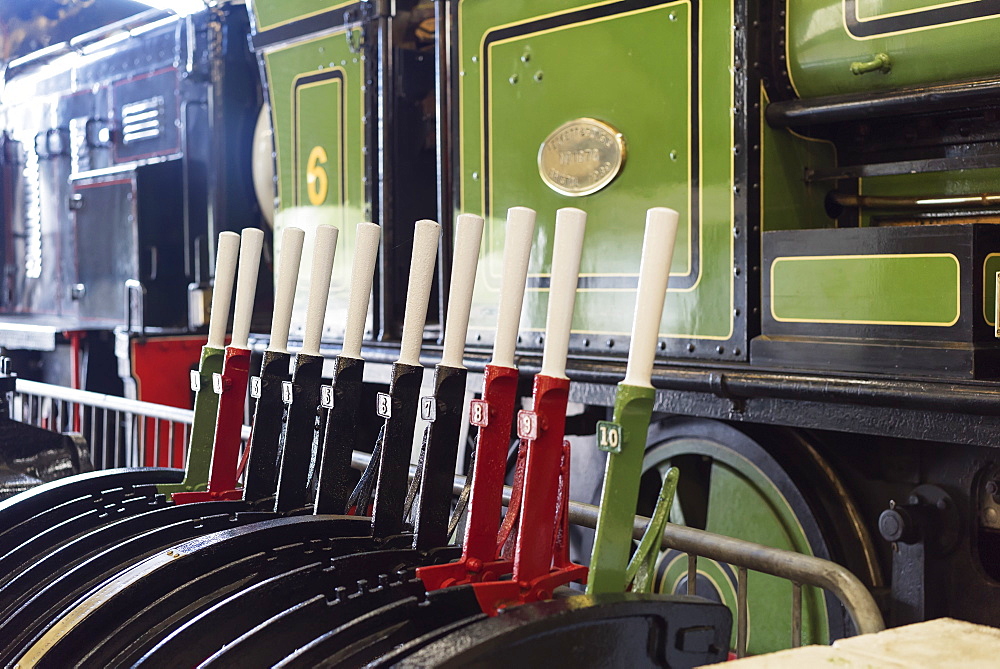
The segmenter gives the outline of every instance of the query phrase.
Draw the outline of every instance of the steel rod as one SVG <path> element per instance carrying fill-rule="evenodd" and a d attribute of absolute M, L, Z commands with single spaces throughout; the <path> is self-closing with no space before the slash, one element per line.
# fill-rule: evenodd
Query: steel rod
<path fill-rule="evenodd" d="M 794 100 L 774 102 L 768 105 L 765 111 L 765 120 L 773 127 L 794 127 L 813 124 L 830 123 L 912 114 L 918 109 L 922 113 L 929 111 L 942 111 L 992 103 L 1000 90 L 1000 79 L 985 79 L 898 89 L 882 92 L 864 92 L 820 97 L 809 100 Z"/>
<path fill-rule="evenodd" d="M 1000 206 L 1000 194 L 993 193 L 962 195 L 880 196 L 861 195 L 831 192 L 828 196 L 832 202 L 844 207 L 856 208 L 861 207 L 871 209 L 902 210 L 901 209 L 922 211 L 933 210 L 951 211 L 957 209 L 995 208 Z"/>
<path fill-rule="evenodd" d="M 777 549 L 747 541 L 674 524 L 668 524 L 664 532 L 661 544 L 662 549 L 672 549 L 717 561 L 742 565 L 751 570 L 776 576 L 802 584 L 823 588 L 837 596 L 847 609 L 859 634 L 874 633 L 885 629 L 884 620 L 872 595 L 856 576 L 844 567 L 827 560 L 786 550 Z M 570 522 L 583 527 L 594 528 L 597 522 L 599 506 L 571 501 L 569 505 Z M 356 469 L 365 470 L 370 459 L 370 454 L 354 452 L 351 465 Z M 634 521 L 633 538 L 640 539 L 650 518 L 636 515 Z M 455 475 L 453 487 L 454 494 L 460 494 L 465 485 L 466 476 Z M 509 503 L 512 490 L 510 486 L 504 486 L 503 503 Z M 416 467 L 410 466 L 410 477 L 416 473 Z"/>

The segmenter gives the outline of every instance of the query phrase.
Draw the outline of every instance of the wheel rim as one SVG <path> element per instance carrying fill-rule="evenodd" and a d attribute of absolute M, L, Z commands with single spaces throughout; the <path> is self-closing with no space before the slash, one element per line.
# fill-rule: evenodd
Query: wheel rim
<path fill-rule="evenodd" d="M 670 419 L 652 427 L 643 467 L 644 472 L 640 506 L 649 505 L 665 470 L 673 464 L 681 469 L 681 483 L 671 520 L 719 534 L 828 559 L 844 538 L 830 536 L 829 523 L 824 523 L 786 469 L 757 442 L 733 427 L 714 421 L 698 419 Z M 791 582 L 752 571 L 748 573 L 748 654 L 758 654 L 788 648 L 791 644 Z M 802 589 L 802 643 L 826 643 L 849 634 L 843 609 L 836 599 L 812 587 Z M 736 616 L 737 569 L 703 558 L 698 560 L 697 594 L 727 604 Z M 662 552 L 657 569 L 657 591 L 681 594 L 687 593 L 687 560 L 685 554 L 675 551 Z"/>

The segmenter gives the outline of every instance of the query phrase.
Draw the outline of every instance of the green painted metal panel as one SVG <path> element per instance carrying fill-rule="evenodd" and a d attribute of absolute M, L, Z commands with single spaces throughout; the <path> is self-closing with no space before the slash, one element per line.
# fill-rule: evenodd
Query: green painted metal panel
<path fill-rule="evenodd" d="M 829 182 L 806 182 L 803 178 L 806 169 L 834 168 L 837 163 L 836 149 L 831 142 L 802 136 L 788 129 L 773 129 L 765 122 L 762 115 L 760 122 L 761 170 L 761 227 L 763 231 L 827 227 L 834 227 L 836 222 L 826 214 L 825 199 L 831 187 Z M 765 92 L 761 90 L 760 96 L 761 108 L 765 108 L 769 101 Z"/>
<path fill-rule="evenodd" d="M 564 0 L 516 0 L 504 3 L 464 0 L 459 3 L 460 210 L 484 215 L 487 226 L 471 322 L 473 339 L 482 343 L 492 338 L 503 241 L 503 223 L 507 208 L 523 204 L 540 212 L 521 327 L 529 333 L 543 329 L 547 302 L 547 280 L 556 208 L 575 205 L 589 214 L 573 328 L 578 334 L 627 335 L 632 314 L 645 211 L 650 206 L 670 206 L 680 211 L 682 223 L 673 260 L 671 287 L 660 332 L 664 335 L 728 340 L 733 330 L 733 91 L 731 9 L 728 3 L 672 2 L 639 9 L 622 2 L 581 3 Z M 595 117 L 623 134 L 628 152 L 619 177 L 597 193 L 574 198 L 554 191 L 541 180 L 536 161 L 540 145 L 552 131 L 569 120 Z"/>
<path fill-rule="evenodd" d="M 992 2 L 943 2 L 939 0 L 791 0 L 787 3 L 786 26 L 789 74 L 797 94 L 804 98 L 826 95 L 879 90 L 1000 74 L 1000 51 L 997 38 L 1000 33 L 1000 16 Z M 882 52 L 890 57 L 890 72 L 873 71 L 858 75 L 851 72 L 853 62 L 868 62 Z"/>
<path fill-rule="evenodd" d="M 215 393 L 212 387 L 212 375 L 222 373 L 226 350 L 205 345 L 202 350 L 199 366 L 200 385 L 195 395 L 193 419 L 190 432 L 185 469 L 185 476 L 182 482 L 177 484 L 164 484 L 157 487 L 160 494 L 171 494 L 175 492 L 188 492 L 206 490 L 210 471 L 219 400 L 219 395 Z"/>
<path fill-rule="evenodd" d="M 275 243 L 279 259 L 281 231 L 290 224 L 309 231 L 321 224 L 335 225 L 340 231 L 326 318 L 328 336 L 337 337 L 345 320 L 351 257 L 354 251 L 355 226 L 372 215 L 365 192 L 363 56 L 350 51 L 344 30 L 318 37 L 309 38 L 291 45 L 267 51 L 264 56 L 274 130 L 278 187 L 278 203 L 275 219 Z M 307 302 L 308 270 L 302 269 L 293 310 L 293 332 L 301 331 Z M 311 247 L 307 242 L 302 259 L 303 268 L 310 267 Z"/>
<path fill-rule="evenodd" d="M 248 4 L 254 18 L 257 32 L 262 32 L 305 18 L 330 10 L 338 10 L 356 4 L 357 0 L 334 2 L 327 0 L 250 0 Z"/>
<path fill-rule="evenodd" d="M 771 264 L 771 310 L 776 321 L 792 322 L 949 326 L 957 323 L 960 313 L 960 265 L 957 256 L 945 253 L 921 254 L 826 256 L 780 257 Z"/>

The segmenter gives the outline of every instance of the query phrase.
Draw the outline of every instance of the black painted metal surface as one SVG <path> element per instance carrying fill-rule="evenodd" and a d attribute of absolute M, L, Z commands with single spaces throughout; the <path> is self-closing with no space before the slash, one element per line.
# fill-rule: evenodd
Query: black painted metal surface
<path fill-rule="evenodd" d="M 15 651 L 34 638 L 75 601 L 105 581 L 116 576 L 130 566 L 151 555 L 194 537 L 262 520 L 265 514 L 253 513 L 231 514 L 225 513 L 208 516 L 197 515 L 130 536 L 120 527 L 112 527 L 118 542 L 108 547 L 102 540 L 95 549 L 88 546 L 96 537 L 91 534 L 63 546 L 61 550 L 47 556 L 27 569 L 0 591 L 4 606 L 3 618 L 0 622 L 0 664 L 16 660 Z M 178 507 L 208 513 L 221 507 L 231 507 L 234 502 L 206 502 Z"/>
<path fill-rule="evenodd" d="M 432 422 L 428 425 L 417 507 L 414 523 L 414 549 L 425 550 L 446 545 L 448 541 L 448 524 L 450 519 L 453 483 L 462 424 L 467 374 L 467 369 L 438 365 L 435 370 L 434 398 L 423 398 L 433 402 L 435 408 Z"/>
<path fill-rule="evenodd" d="M 321 440 L 322 445 L 317 486 L 315 491 L 314 510 L 315 514 L 345 513 L 348 499 L 351 492 L 350 477 L 352 456 L 357 444 L 357 427 L 361 397 L 364 360 L 337 356 L 331 391 L 333 406 L 327 409 Z"/>
<path fill-rule="evenodd" d="M 551 666 L 588 667 L 694 667 L 726 660 L 732 620 L 730 611 L 725 606 L 696 597 L 623 594 L 616 595 L 580 596 L 510 608 L 495 617 L 477 621 L 425 646 L 408 657 L 390 656 L 396 667 L 468 667 Z"/>
<path fill-rule="evenodd" d="M 370 545 L 368 518 L 331 517 L 299 517 L 266 521 L 203 536 L 173 547 L 167 552 L 161 552 L 90 593 L 85 602 L 79 601 L 73 607 L 83 616 L 73 625 L 64 627 L 39 666 L 64 666 L 77 663 L 101 666 L 120 663 L 116 658 L 136 652 L 140 655 L 186 617 L 195 615 L 229 593 L 314 560 L 328 551 L 335 553 L 353 553 Z"/>
<path fill-rule="evenodd" d="M 274 507 L 276 512 L 287 512 L 304 507 L 306 502 L 310 464 L 312 460 L 319 406 L 320 384 L 324 357 L 300 353 L 295 356 L 295 369 L 292 376 L 292 400 L 288 408 L 287 419 L 281 442 L 281 461 Z"/>
<path fill-rule="evenodd" d="M 393 366 L 390 394 L 391 415 L 385 420 L 385 435 L 379 465 L 377 485 L 375 491 L 375 509 L 372 519 L 374 537 L 387 537 L 404 532 L 403 511 L 408 484 L 410 449 L 418 406 L 423 367 L 396 362 Z"/>
<path fill-rule="evenodd" d="M 441 590 L 428 594 L 419 585 L 419 579 L 392 582 L 372 591 L 366 607 L 350 618 L 297 648 L 281 662 L 283 667 L 346 666 L 364 666 L 375 661 L 390 650 L 442 627 L 450 627 L 462 621 L 471 621 L 484 617 L 478 601 L 471 587 L 459 587 Z M 383 604 L 377 600 L 389 593 L 396 595 L 392 600 Z"/>
<path fill-rule="evenodd" d="M 251 455 L 247 465 L 243 496 L 244 500 L 253 503 L 267 498 L 275 494 L 277 483 L 279 444 L 285 420 L 285 406 L 281 399 L 282 383 L 290 380 L 290 353 L 267 350 L 263 356 L 259 377 L 259 390 L 252 424 L 253 428 L 249 444 Z"/>

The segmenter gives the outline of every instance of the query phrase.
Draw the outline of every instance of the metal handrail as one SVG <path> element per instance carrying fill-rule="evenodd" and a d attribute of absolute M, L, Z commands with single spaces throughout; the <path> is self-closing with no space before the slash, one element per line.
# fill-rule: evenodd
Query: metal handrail
<path fill-rule="evenodd" d="M 189 425 L 193 424 L 193 410 L 173 407 L 87 391 L 69 388 L 17 378 L 16 383 L 16 392 L 51 398 L 55 400 L 90 406 L 96 406 L 107 410 L 120 412 L 124 414 L 132 414 Z M 244 441 L 250 438 L 251 427 L 244 424 L 241 437 Z"/>
<path fill-rule="evenodd" d="M 674 524 L 668 524 L 663 534 L 660 547 L 739 566 L 742 570 L 749 569 L 793 581 L 793 609 L 800 610 L 800 585 L 819 587 L 832 593 L 843 603 L 859 635 L 885 630 L 884 620 L 872 594 L 860 580 L 845 567 L 828 560 Z M 569 521 L 580 526 L 596 529 L 599 506 L 571 501 L 569 505 Z M 650 519 L 643 516 L 635 515 L 633 537 L 640 540 Z M 366 468 L 371 456 L 365 453 L 354 452 L 352 464 L 357 470 Z M 455 475 L 453 485 L 454 494 L 461 494 L 466 484 L 466 476 Z M 745 607 L 746 581 L 744 573 L 740 579 L 738 597 L 744 601 L 739 607 Z M 504 486 L 503 503 L 509 503 L 512 492 L 511 486 Z M 689 592 L 694 586 L 694 578 L 688 578 Z M 415 475 L 416 467 L 411 465 L 410 476 Z"/>
<path fill-rule="evenodd" d="M 69 388 L 17 378 L 16 383 L 16 392 L 47 397 L 57 400 L 100 407 L 109 410 L 143 415 L 148 417 L 188 424 L 193 422 L 193 411 L 169 406 L 133 400 L 116 396 Z"/>

